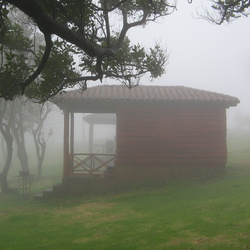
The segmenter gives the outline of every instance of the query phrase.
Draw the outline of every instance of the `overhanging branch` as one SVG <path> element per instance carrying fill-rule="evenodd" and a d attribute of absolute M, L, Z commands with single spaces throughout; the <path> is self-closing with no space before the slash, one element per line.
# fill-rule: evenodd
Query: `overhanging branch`
<path fill-rule="evenodd" d="M 25 13 L 25 14 L 34 19 L 42 33 L 47 33 L 54 34 L 71 43 L 82 49 L 85 53 L 91 57 L 110 55 L 115 55 L 116 51 L 110 48 L 107 48 L 95 45 L 80 34 L 70 29 L 66 26 L 58 22 L 48 15 L 46 11 L 38 0 L 7 0 L 5 1 L 15 6 Z"/>
<path fill-rule="evenodd" d="M 0 97 L 1 98 L 5 96 L 10 92 L 16 88 L 19 87 L 21 87 L 22 91 L 22 95 L 23 94 L 27 86 L 33 82 L 41 73 L 45 67 L 50 55 L 52 44 L 51 35 L 49 34 L 45 34 L 45 44 L 46 44 L 44 53 L 41 60 L 39 65 L 37 68 L 30 77 L 23 82 L 21 82 L 17 80 L 15 80 L 11 86 L 4 91 L 5 92 L 1 94 Z"/>
<path fill-rule="evenodd" d="M 23 93 L 25 89 L 25 88 L 37 78 L 41 73 L 45 67 L 50 55 L 53 43 L 52 44 L 51 35 L 49 34 L 45 34 L 45 43 L 46 45 L 44 53 L 39 65 L 32 75 L 24 82 L 21 85 Z"/>

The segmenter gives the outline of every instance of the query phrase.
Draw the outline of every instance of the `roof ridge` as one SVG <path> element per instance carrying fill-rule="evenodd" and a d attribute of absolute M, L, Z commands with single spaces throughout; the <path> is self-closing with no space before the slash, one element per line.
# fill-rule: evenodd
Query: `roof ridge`
<path fill-rule="evenodd" d="M 76 90 L 71 90 L 58 96 L 54 99 L 59 99 L 77 101 L 97 101 L 114 101 L 118 103 L 123 102 L 130 101 L 139 102 L 154 102 L 177 103 L 215 103 L 228 106 L 235 106 L 239 103 L 239 99 L 235 97 L 228 95 L 211 91 L 193 88 L 179 85 L 173 86 L 151 85 L 139 85 L 131 89 L 123 85 L 99 85 L 88 88 L 86 91 Z"/>

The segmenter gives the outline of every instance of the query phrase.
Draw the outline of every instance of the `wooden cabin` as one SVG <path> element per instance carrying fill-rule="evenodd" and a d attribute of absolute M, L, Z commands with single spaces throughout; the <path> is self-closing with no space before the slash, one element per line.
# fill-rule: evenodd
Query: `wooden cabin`
<path fill-rule="evenodd" d="M 109 166 L 102 157 L 106 157 L 110 162 L 114 161 L 113 168 L 111 172 L 104 171 L 100 174 L 104 176 L 110 172 L 116 181 L 130 181 L 134 182 L 151 179 L 165 179 L 172 176 L 186 176 L 213 171 L 219 171 L 224 168 L 227 162 L 227 124 L 226 111 L 229 107 L 236 106 L 240 102 L 236 97 L 182 86 L 139 86 L 131 89 L 118 85 L 92 87 L 83 92 L 77 90 L 69 91 L 55 97 L 54 102 L 64 113 L 64 178 L 76 175 L 97 175 L 104 166 L 107 170 Z M 111 113 L 116 115 L 116 154 L 109 159 L 107 155 L 101 157 L 89 154 L 76 155 L 74 151 L 74 113 Z M 87 168 L 97 168 L 89 165 L 91 161 L 99 161 L 98 171 L 86 171 Z"/>

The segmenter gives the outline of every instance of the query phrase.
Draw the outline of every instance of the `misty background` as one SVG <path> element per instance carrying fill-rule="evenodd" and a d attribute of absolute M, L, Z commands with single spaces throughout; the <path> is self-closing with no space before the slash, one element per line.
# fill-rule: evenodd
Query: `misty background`
<path fill-rule="evenodd" d="M 157 41 L 166 49 L 169 56 L 169 61 L 166 67 L 166 73 L 160 78 L 152 82 L 146 77 L 140 80 L 142 85 L 179 85 L 211 91 L 231 95 L 239 98 L 241 103 L 237 107 L 228 109 L 228 130 L 241 129 L 246 129 L 248 132 L 248 126 L 239 121 L 245 117 L 250 116 L 249 110 L 250 100 L 249 96 L 250 86 L 250 18 L 240 18 L 232 23 L 219 26 L 198 18 L 198 14 L 204 13 L 202 6 L 202 1 L 196 1 L 190 5 L 186 1 L 180 1 L 176 12 L 154 23 L 150 23 L 144 28 L 134 28 L 128 34 L 132 43 L 138 43 L 147 48 L 153 46 Z M 47 144 L 47 149 L 44 164 L 47 167 L 46 174 L 54 174 L 53 166 L 60 166 L 59 175 L 62 171 L 63 161 L 63 113 L 55 105 L 52 112 L 49 115 L 45 125 L 45 130 L 53 129 L 53 134 Z M 82 153 L 88 151 L 88 133 L 89 125 L 83 119 L 84 114 L 75 114 L 75 153 Z M 98 144 L 115 138 L 116 130 L 115 125 L 95 125 L 95 130 L 94 143 Z M 102 82 L 88 82 L 88 88 L 99 84 L 120 84 L 107 79 Z M 33 155 L 34 148 L 31 140 L 27 139 L 27 146 L 28 154 Z M 10 176 L 18 172 L 20 168 L 12 167 L 10 172 Z M 35 155 L 33 160 L 30 156 L 30 162 L 31 172 L 35 161 Z M 17 160 L 13 159 L 12 165 L 19 164 Z"/>

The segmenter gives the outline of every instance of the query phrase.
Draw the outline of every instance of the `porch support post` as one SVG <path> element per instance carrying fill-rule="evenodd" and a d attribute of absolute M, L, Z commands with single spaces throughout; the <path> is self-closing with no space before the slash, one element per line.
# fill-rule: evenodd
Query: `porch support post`
<path fill-rule="evenodd" d="M 74 114 L 72 111 L 70 114 L 70 159 L 69 157 L 70 161 L 69 163 L 70 171 L 71 172 L 72 172 L 74 159 Z"/>
<path fill-rule="evenodd" d="M 91 122 L 89 125 L 89 153 L 93 153 L 93 136 L 94 124 Z"/>
<path fill-rule="evenodd" d="M 70 154 L 73 155 L 74 153 L 74 113 L 71 113 L 70 126 Z"/>
<path fill-rule="evenodd" d="M 63 172 L 63 177 L 66 177 L 69 171 L 68 169 L 69 167 L 69 112 L 66 108 L 64 111 L 64 155 Z"/>

